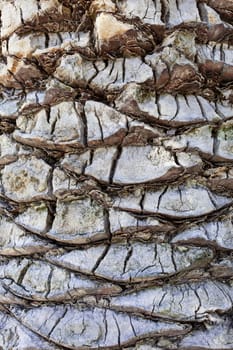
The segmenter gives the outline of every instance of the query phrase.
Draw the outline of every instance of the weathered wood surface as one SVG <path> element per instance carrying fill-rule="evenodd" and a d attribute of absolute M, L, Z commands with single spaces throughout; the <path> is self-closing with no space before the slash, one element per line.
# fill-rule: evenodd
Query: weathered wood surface
<path fill-rule="evenodd" d="M 0 350 L 120 349 L 137 350 L 201 350 L 233 350 L 232 312 L 233 290 L 233 162 L 233 50 L 233 0 L 227 0 L 33 0 L 2 0 L 0 4 L 1 18 L 0 91 Z"/>

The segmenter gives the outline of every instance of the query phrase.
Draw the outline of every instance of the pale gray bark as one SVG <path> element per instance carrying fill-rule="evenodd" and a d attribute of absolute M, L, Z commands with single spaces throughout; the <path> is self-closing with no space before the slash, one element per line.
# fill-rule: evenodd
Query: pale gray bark
<path fill-rule="evenodd" d="M 0 4 L 1 17 L 0 108 L 0 350 L 120 349 L 153 350 L 182 349 L 233 350 L 232 311 L 233 289 L 233 230 L 232 219 L 233 197 L 233 108 L 232 0 L 2 0 Z"/>

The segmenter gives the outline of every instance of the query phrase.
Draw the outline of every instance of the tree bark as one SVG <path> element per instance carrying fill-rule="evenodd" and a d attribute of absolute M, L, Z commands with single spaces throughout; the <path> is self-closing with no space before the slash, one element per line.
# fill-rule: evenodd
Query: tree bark
<path fill-rule="evenodd" d="M 233 192 L 233 118 L 232 101 L 233 57 L 232 0 L 91 0 L 2 0 L 0 6 L 1 13 L 0 126 L 0 262 L 0 350 L 123 349 L 133 350 L 200 349 L 218 350 L 233 349 L 232 312 L 233 288 L 233 226 L 232 222 Z"/>

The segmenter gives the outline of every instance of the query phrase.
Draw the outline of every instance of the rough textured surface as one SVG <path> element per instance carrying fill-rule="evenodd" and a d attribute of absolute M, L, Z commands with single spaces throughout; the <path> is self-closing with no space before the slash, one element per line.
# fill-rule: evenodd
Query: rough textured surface
<path fill-rule="evenodd" d="M 73 270 L 82 272 L 88 274 L 93 274 L 111 280 L 121 282 L 135 282 L 143 280 L 147 280 L 161 278 L 181 272 L 181 271 L 208 264 L 213 257 L 212 251 L 207 248 L 194 248 L 182 246 L 178 246 L 174 247 L 168 244 L 160 244 L 133 242 L 123 242 L 121 243 L 112 243 L 110 246 L 106 245 L 101 245 L 88 248 L 84 250 L 73 250 L 70 252 L 54 252 L 46 254 L 46 260 Z"/>
<path fill-rule="evenodd" d="M 122 346 L 132 342 L 135 337 L 138 339 L 150 336 L 156 336 L 170 334 L 186 334 L 190 326 L 184 324 L 174 323 L 168 323 L 161 321 L 153 321 L 144 319 L 140 317 L 131 316 L 125 313 L 116 312 L 109 310 L 100 309 L 77 304 L 76 306 L 66 305 L 48 306 L 44 306 L 34 309 L 27 309 L 23 310 L 19 308 L 10 308 L 12 314 L 26 326 L 31 328 L 34 332 L 39 334 L 56 344 L 60 344 L 66 346 L 70 349 L 74 349 L 81 348 L 86 349 L 90 347 L 95 349 L 100 348 L 109 348 Z"/>
<path fill-rule="evenodd" d="M 233 120 L 233 55 L 232 0 L 1 0 L 0 5 L 0 292 L 0 350 L 100 350 L 233 350 L 232 313 L 233 287 Z"/>

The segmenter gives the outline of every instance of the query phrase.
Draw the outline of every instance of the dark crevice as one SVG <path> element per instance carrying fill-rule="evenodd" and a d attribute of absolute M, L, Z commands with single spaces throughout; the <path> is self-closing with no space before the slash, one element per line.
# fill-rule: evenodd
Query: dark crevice
<path fill-rule="evenodd" d="M 126 270 L 128 262 L 130 259 L 133 253 L 133 248 L 129 245 L 127 254 L 125 258 L 123 270 L 123 273 L 124 275 L 127 271 Z"/>
<path fill-rule="evenodd" d="M 218 129 L 214 128 L 212 128 L 212 131 L 211 136 L 213 140 L 213 155 L 216 155 L 218 151 L 219 146 L 218 133 Z"/>
<path fill-rule="evenodd" d="M 168 186 L 166 186 L 162 191 L 160 194 L 158 198 L 157 209 L 158 211 L 160 206 L 160 205 L 163 195 L 167 192 L 168 188 Z"/>
<path fill-rule="evenodd" d="M 169 18 L 169 9 L 168 0 L 160 0 L 161 6 L 161 17 L 162 23 L 163 21 L 166 26 Z"/>
<path fill-rule="evenodd" d="M 111 228 L 110 223 L 109 214 L 108 210 L 105 209 L 104 212 L 104 228 L 106 233 L 107 231 L 108 237 L 108 242 L 104 250 L 100 256 L 97 260 L 94 266 L 91 271 L 94 274 L 97 269 L 108 253 L 109 250 L 111 246 L 112 238 Z"/>
<path fill-rule="evenodd" d="M 21 271 L 19 276 L 17 280 L 17 284 L 20 285 L 21 285 L 26 274 L 28 270 L 32 264 L 32 262 L 29 262 Z"/>
<path fill-rule="evenodd" d="M 120 158 L 122 151 L 122 146 L 118 146 L 116 150 L 116 151 L 113 161 L 112 159 L 112 164 L 110 172 L 109 180 L 109 184 L 112 184 L 113 182 L 114 176 L 118 161 Z"/>
<path fill-rule="evenodd" d="M 206 11 L 204 3 L 198 2 L 197 5 L 197 7 L 201 21 L 207 23 L 208 23 L 208 18 L 207 11 Z"/>

